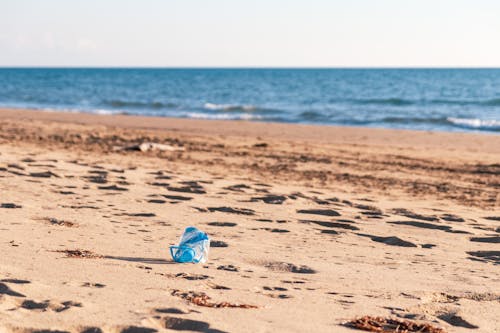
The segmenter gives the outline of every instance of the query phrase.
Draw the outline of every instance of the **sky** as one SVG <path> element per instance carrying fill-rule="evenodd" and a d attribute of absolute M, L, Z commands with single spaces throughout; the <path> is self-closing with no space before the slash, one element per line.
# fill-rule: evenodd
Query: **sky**
<path fill-rule="evenodd" d="M 0 66 L 71 66 L 190 67 L 500 67 L 500 0 L 200 0 L 0 0 Z"/>

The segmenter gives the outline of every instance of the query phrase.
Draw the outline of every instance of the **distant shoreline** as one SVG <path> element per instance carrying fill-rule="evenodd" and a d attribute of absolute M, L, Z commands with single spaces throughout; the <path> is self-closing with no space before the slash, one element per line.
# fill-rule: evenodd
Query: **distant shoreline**
<path fill-rule="evenodd" d="M 479 130 L 464 129 L 444 130 L 432 129 L 434 130 L 416 129 L 405 129 L 391 128 L 380 126 L 373 126 L 330 124 L 308 123 L 301 123 L 252 119 L 220 119 L 198 118 L 167 116 L 141 115 L 135 114 L 125 111 L 101 110 L 93 111 L 74 110 L 70 109 L 66 110 L 39 108 L 5 107 L 0 105 L 0 112 L 7 110 L 12 111 L 23 111 L 46 113 L 71 114 L 77 114 L 95 116 L 101 116 L 112 117 L 121 116 L 151 119 L 174 119 L 180 121 L 197 121 L 220 122 L 252 123 L 268 125 L 312 126 L 313 127 L 349 128 L 356 129 L 379 130 L 397 131 L 423 133 L 440 133 L 463 134 L 471 134 L 500 136 L 500 132 L 491 130 Z"/>
<path fill-rule="evenodd" d="M 129 115 L 103 115 L 87 113 L 48 111 L 26 109 L 0 108 L 0 120 L 11 120 L 22 124 L 23 121 L 38 121 L 52 123 L 74 124 L 94 126 L 98 125 L 116 128 L 180 133 L 188 135 L 212 137 L 219 136 L 228 136 L 240 138 L 257 138 L 329 144 L 341 143 L 379 145 L 384 146 L 388 145 L 414 149 L 445 149 L 491 152 L 500 153 L 500 136 L 493 133 L 447 132 L 344 126 L 295 124 L 248 121 L 194 119 Z"/>

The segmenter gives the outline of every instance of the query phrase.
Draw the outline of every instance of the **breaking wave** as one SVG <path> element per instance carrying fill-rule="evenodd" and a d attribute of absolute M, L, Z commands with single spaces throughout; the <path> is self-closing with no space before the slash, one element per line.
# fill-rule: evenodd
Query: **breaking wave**
<path fill-rule="evenodd" d="M 472 118 L 454 118 L 450 117 L 446 120 L 455 126 L 463 128 L 480 130 L 495 131 L 500 131 L 500 120 L 487 120 Z"/>
<path fill-rule="evenodd" d="M 206 110 L 226 112 L 234 112 L 257 113 L 280 113 L 284 111 L 275 109 L 260 107 L 253 105 L 226 104 L 204 103 L 204 109 Z"/>

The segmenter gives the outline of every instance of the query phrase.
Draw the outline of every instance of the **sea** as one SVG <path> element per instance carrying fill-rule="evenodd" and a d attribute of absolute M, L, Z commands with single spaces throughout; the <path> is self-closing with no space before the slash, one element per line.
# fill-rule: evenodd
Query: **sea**
<path fill-rule="evenodd" d="M 354 69 L 192 68 L 0 68 L 0 107 L 27 108 L 43 111 L 53 110 L 102 114 L 118 114 L 205 119 L 213 119 L 370 127 L 439 131 L 452 131 L 500 133 L 500 69 Z"/>

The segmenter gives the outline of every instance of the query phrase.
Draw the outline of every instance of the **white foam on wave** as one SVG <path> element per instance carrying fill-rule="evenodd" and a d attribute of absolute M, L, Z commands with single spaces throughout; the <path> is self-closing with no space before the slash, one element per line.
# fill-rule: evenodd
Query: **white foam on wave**
<path fill-rule="evenodd" d="M 86 113 L 102 115 L 124 115 L 128 114 L 127 112 L 120 110 L 98 109 L 88 109 L 66 108 L 41 108 L 40 111 L 47 112 L 57 112 L 78 113 Z"/>
<path fill-rule="evenodd" d="M 475 129 L 494 130 L 500 130 L 500 120 L 488 120 L 473 118 L 454 118 L 450 117 L 446 120 L 457 126 Z"/>
<path fill-rule="evenodd" d="M 257 115 L 245 114 L 238 115 L 224 114 L 212 114 L 200 113 L 192 112 L 190 113 L 185 113 L 184 116 L 188 118 L 201 119 L 223 120 L 257 120 L 262 119 L 262 117 Z"/>
<path fill-rule="evenodd" d="M 126 114 L 126 112 L 125 111 L 117 110 L 98 109 L 97 109 L 90 111 L 93 113 L 101 115 L 113 115 L 122 114 Z"/>
<path fill-rule="evenodd" d="M 221 104 L 209 103 L 205 103 L 204 106 L 205 109 L 217 111 L 253 111 L 257 108 L 256 107 L 252 105 L 248 105 L 228 104 Z"/>

